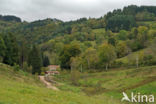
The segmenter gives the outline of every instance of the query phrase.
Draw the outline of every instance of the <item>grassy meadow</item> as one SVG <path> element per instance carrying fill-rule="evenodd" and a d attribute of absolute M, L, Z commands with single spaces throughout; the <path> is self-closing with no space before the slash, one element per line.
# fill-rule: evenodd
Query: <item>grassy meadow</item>
<path fill-rule="evenodd" d="M 21 72 L 16 72 L 10 67 L 6 65 L 2 64 L 0 66 L 0 96 L 0 104 L 102 104 L 113 104 L 111 103 L 115 101 L 108 100 L 110 99 L 104 96 L 91 96 L 93 97 L 87 96 L 84 92 L 76 93 L 69 90 L 69 91 L 60 90 L 62 91 L 54 91 L 50 89 L 48 89 L 41 83 L 40 82 L 37 77 L 35 77 L 27 73 L 20 71 Z"/>
<path fill-rule="evenodd" d="M 71 77 L 70 72 L 62 72 L 60 76 L 56 76 L 55 79 L 56 80 L 60 83 L 57 87 L 61 90 L 59 91 L 54 91 L 50 89 L 48 89 L 39 81 L 37 76 L 33 76 L 27 73 L 22 71 L 17 71 L 19 72 L 14 71 L 12 67 L 2 64 L 0 64 L 0 104 L 122 104 L 120 100 L 121 100 L 123 91 L 129 93 L 133 91 L 134 92 L 139 92 L 143 94 L 152 94 L 156 95 L 156 80 L 155 82 L 156 76 L 156 66 L 145 67 L 141 67 L 137 69 L 133 68 L 129 69 L 112 69 L 106 72 L 102 72 L 88 73 L 89 72 L 79 73 L 79 75 L 80 75 L 78 80 L 77 85 L 73 85 L 71 81 Z M 123 102 L 123 104 L 128 104 L 127 102 Z"/>

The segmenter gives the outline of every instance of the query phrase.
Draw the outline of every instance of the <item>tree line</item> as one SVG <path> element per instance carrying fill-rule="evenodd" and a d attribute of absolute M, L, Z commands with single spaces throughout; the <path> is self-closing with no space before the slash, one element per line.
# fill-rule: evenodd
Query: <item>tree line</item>
<path fill-rule="evenodd" d="M 54 61 L 51 57 L 51 62 L 54 64 L 60 64 L 62 69 L 77 69 L 81 70 L 84 69 L 101 69 L 105 68 L 108 69 L 108 67 L 118 67 L 122 66 L 123 63 L 115 60 L 126 56 L 127 56 L 131 53 L 144 49 L 148 48 L 151 44 L 154 44 L 154 42 L 156 31 L 152 29 L 149 27 L 144 26 L 140 26 L 138 27 L 132 27 L 130 31 L 122 30 L 117 33 L 114 33 L 109 30 L 104 32 L 102 34 L 98 34 L 93 32 L 88 33 L 90 37 L 92 33 L 93 35 L 91 40 L 87 37 L 88 35 L 83 33 L 83 38 L 79 38 L 82 36 L 81 35 L 77 35 L 76 36 L 77 32 L 75 32 L 71 35 L 67 35 L 66 37 L 62 37 L 56 38 L 50 41 L 49 41 L 41 46 L 44 51 L 49 53 L 49 57 L 52 56 L 56 58 Z M 142 59 L 140 62 L 140 65 L 154 65 L 155 62 L 154 51 L 151 51 L 152 54 L 148 55 L 145 51 L 144 54 L 140 54 L 140 60 Z M 132 66 L 136 66 L 134 62 Z M 142 58 L 141 57 L 144 57 L 144 61 Z M 134 57 L 134 61 L 135 63 L 135 59 Z M 100 30 L 96 31 L 99 32 Z"/>
<path fill-rule="evenodd" d="M 48 19 L 35 21 L 30 23 L 28 22 L 17 23 L 13 24 L 9 22 L 0 21 L 3 24 L 7 23 L 7 26 L 2 26 L 0 31 L 5 34 L 1 34 L 0 43 L 0 58 L 1 62 L 14 66 L 14 65 L 18 65 L 24 70 L 28 69 L 33 74 L 37 73 L 41 73 L 41 67 L 46 66 L 50 64 L 54 64 L 61 65 L 61 69 L 73 69 L 75 68 L 80 70 L 85 69 L 100 69 L 118 66 L 122 66 L 124 63 L 121 61 L 115 61 L 126 56 L 127 56 L 131 53 L 144 49 L 149 48 L 149 46 L 154 46 L 154 40 L 156 35 L 155 26 L 153 23 L 146 24 L 145 21 L 154 21 L 156 16 L 155 7 L 151 6 L 139 6 L 131 5 L 120 9 L 114 10 L 113 12 L 109 12 L 104 16 L 96 19 L 94 18 L 82 18 L 75 21 L 64 22 L 56 19 Z M 154 65 L 155 63 L 154 51 L 152 50 L 150 55 L 144 52 L 144 54 L 140 54 L 140 64 L 145 65 Z M 133 66 L 136 63 L 132 62 Z"/>
<path fill-rule="evenodd" d="M 30 47 L 27 42 L 23 40 L 23 42 L 22 43 L 18 43 L 15 36 L 13 34 L 9 33 L 10 34 L 0 34 L 0 62 L 13 66 L 18 67 L 24 70 L 24 71 L 28 71 L 34 74 L 36 73 L 41 74 L 41 67 L 47 67 L 50 63 L 49 58 L 47 56 L 43 55 L 38 46 L 34 45 Z M 15 69 L 18 70 L 20 69 Z"/>

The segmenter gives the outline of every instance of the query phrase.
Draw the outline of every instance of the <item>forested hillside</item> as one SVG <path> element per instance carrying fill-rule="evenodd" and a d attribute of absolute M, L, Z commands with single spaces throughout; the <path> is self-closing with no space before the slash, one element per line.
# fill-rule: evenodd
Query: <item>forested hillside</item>
<path fill-rule="evenodd" d="M 32 22 L 21 21 L 21 19 L 17 17 L 13 16 L 0 16 L 0 32 L 1 46 L 0 44 L 1 52 L 0 56 L 1 58 L 1 62 L 11 65 L 16 64 L 23 68 L 25 64 L 31 67 L 32 66 L 34 70 L 39 67 L 45 66 L 49 64 L 59 64 L 64 69 L 70 69 L 71 67 L 77 69 L 100 69 L 117 67 L 126 66 L 138 66 L 155 65 L 156 63 L 155 52 L 154 48 L 156 45 L 155 39 L 156 35 L 156 6 L 141 6 L 131 5 L 121 9 L 117 9 L 111 12 L 109 12 L 105 15 L 99 18 L 82 18 L 75 21 L 64 22 L 60 20 L 56 19 L 51 19 L 39 20 Z M 130 58 L 125 58 L 129 56 L 133 56 Z M 30 57 L 34 54 L 34 58 Z M 31 60 L 36 60 L 39 62 L 33 61 Z M 36 54 L 32 52 L 38 52 Z"/>

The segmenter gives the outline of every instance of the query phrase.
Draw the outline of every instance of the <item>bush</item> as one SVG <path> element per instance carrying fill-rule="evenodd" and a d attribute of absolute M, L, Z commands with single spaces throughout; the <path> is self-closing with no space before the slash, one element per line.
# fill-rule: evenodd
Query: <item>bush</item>
<path fill-rule="evenodd" d="M 23 65 L 23 70 L 31 73 L 32 71 L 32 66 L 28 66 L 27 62 L 24 62 Z"/>
<path fill-rule="evenodd" d="M 152 65 L 156 64 L 156 60 L 153 55 L 145 55 L 144 58 L 143 64 L 146 65 Z"/>
<path fill-rule="evenodd" d="M 15 63 L 13 67 L 14 71 L 19 71 L 20 70 L 20 66 L 16 64 Z"/>

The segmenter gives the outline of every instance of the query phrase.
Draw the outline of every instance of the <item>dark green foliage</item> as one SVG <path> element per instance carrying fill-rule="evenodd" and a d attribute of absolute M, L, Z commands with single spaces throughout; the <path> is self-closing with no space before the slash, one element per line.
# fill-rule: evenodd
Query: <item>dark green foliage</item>
<path fill-rule="evenodd" d="M 28 62 L 29 66 L 32 66 L 32 74 L 39 73 L 37 74 L 41 74 L 42 60 L 40 50 L 35 46 L 33 46 L 32 49 L 29 54 Z"/>
<path fill-rule="evenodd" d="M 133 15 L 133 16 L 139 11 L 139 7 L 135 5 L 129 5 L 131 6 L 124 7 L 123 12 L 124 14 L 129 15 Z"/>
<path fill-rule="evenodd" d="M 130 33 L 128 34 L 128 38 L 131 39 L 136 39 L 138 32 L 137 28 L 135 27 L 133 28 L 132 28 Z"/>
<path fill-rule="evenodd" d="M 5 16 L 0 15 L 0 20 L 6 21 L 10 21 L 21 22 L 21 19 L 18 17 L 9 15 Z"/>
<path fill-rule="evenodd" d="M 140 6 L 138 12 L 146 11 L 152 13 L 154 13 L 156 16 L 156 12 L 155 9 L 156 11 L 156 6 Z"/>
<path fill-rule="evenodd" d="M 70 45 L 65 45 L 63 49 L 60 54 L 61 68 L 68 69 L 70 69 L 70 58 L 73 57 L 74 57 L 80 54 L 81 50 L 80 52 L 80 46 L 77 44 L 72 44 Z"/>
<path fill-rule="evenodd" d="M 24 38 L 30 43 L 28 44 L 32 44 L 37 43 L 37 44 L 47 41 L 52 38 L 55 38 L 57 34 L 57 36 L 58 36 L 62 35 L 61 31 L 62 31 L 61 25 L 60 25 L 62 22 L 58 20 L 52 19 L 44 19 L 46 20 L 41 20 L 35 21 L 30 23 L 24 22 L 12 28 L 7 30 L 8 31 L 14 32 L 16 33 L 18 38 L 20 39 Z M 22 41 L 20 40 L 19 40 L 20 42 Z"/>
<path fill-rule="evenodd" d="M 23 67 L 24 62 L 27 62 L 28 58 L 28 56 L 30 48 L 28 47 L 28 43 L 25 41 L 27 40 L 21 39 L 22 41 L 19 46 L 20 46 L 19 51 L 20 55 L 19 53 L 19 60 L 20 60 L 19 64 L 21 67 L 22 69 Z"/>
<path fill-rule="evenodd" d="M 0 58 L 2 58 L 2 60 L 0 61 L 2 61 L 4 56 L 5 56 L 6 47 L 3 39 L 0 33 Z"/>
<path fill-rule="evenodd" d="M 119 9 L 115 10 L 112 12 L 108 12 L 106 16 L 104 17 L 107 19 L 108 19 L 116 15 L 130 15 L 135 17 L 138 13 L 145 12 L 147 12 L 156 16 L 156 12 L 155 9 L 156 11 L 156 6 L 142 6 L 130 5 L 128 6 L 123 8 L 123 10 Z"/>
<path fill-rule="evenodd" d="M 122 15 L 123 14 L 121 9 L 116 9 L 118 10 L 113 10 L 113 12 L 108 12 L 106 16 L 105 14 L 106 21 L 107 20 L 112 17 L 116 15 Z"/>
<path fill-rule="evenodd" d="M 19 71 L 20 70 L 20 66 L 19 65 L 15 63 L 13 67 L 14 71 Z"/>
<path fill-rule="evenodd" d="M 135 26 L 135 20 L 133 16 L 127 15 L 116 15 L 112 17 L 107 20 L 106 29 L 109 29 L 114 32 L 118 32 L 123 29 L 125 30 L 129 30 L 131 28 Z"/>
<path fill-rule="evenodd" d="M 142 63 L 144 65 L 155 65 L 156 64 L 156 60 L 153 55 L 145 55 Z"/>
<path fill-rule="evenodd" d="M 122 29 L 127 30 L 128 30 L 132 27 L 135 26 L 136 19 L 138 21 L 151 21 L 156 20 L 156 7 L 154 6 L 139 6 L 141 7 L 134 5 L 129 5 L 131 6 L 124 7 L 123 10 L 119 9 L 115 10 L 112 12 L 108 12 L 106 16 L 105 14 L 106 24 L 106 29 L 109 29 L 113 31 L 113 32 L 117 32 Z"/>
<path fill-rule="evenodd" d="M 5 34 L 4 39 L 6 47 L 5 56 L 3 60 L 3 61 L 5 64 L 14 65 L 14 64 L 19 62 L 19 53 L 18 49 L 19 51 L 18 46 L 15 36 L 10 33 L 6 35 Z"/>
<path fill-rule="evenodd" d="M 139 21 L 152 21 L 156 20 L 154 13 L 150 13 L 146 11 L 142 12 L 140 12 L 136 14 L 136 20 Z"/>
<path fill-rule="evenodd" d="M 0 16 L 0 33 L 4 33 L 4 37 L 0 38 L 0 61 L 10 65 L 14 65 L 15 62 L 20 65 L 22 69 L 29 69 L 29 73 L 33 67 L 32 74 L 39 73 L 40 75 L 40 68 L 42 65 L 46 67 L 50 64 L 49 59 L 50 58 L 52 64 L 60 64 L 63 69 L 70 69 L 72 65 L 77 67 L 79 67 L 75 69 L 94 69 L 103 68 L 108 66 L 110 67 L 115 59 L 117 54 L 118 58 L 124 57 L 131 53 L 128 51 L 137 51 L 149 47 L 152 42 L 156 32 L 155 31 L 156 26 L 155 25 L 156 7 L 150 6 L 138 6 L 132 5 L 128 6 L 123 9 L 118 9 L 108 13 L 104 17 L 96 18 L 82 18 L 75 21 L 64 22 L 56 19 L 49 19 L 39 20 L 32 22 L 17 22 L 20 21 L 9 17 L 5 17 L 5 19 L 1 19 L 5 16 Z M 150 66 L 150 63 L 154 63 L 155 58 L 151 58 L 151 56 L 144 57 L 144 59 L 149 61 L 142 63 Z M 48 56 L 43 56 L 37 48 L 30 49 L 31 45 L 35 45 L 41 47 L 42 51 L 42 54 L 46 54 Z M 16 40 L 14 37 L 16 37 L 18 41 L 19 49 L 18 48 Z M 123 62 L 116 62 L 120 65 L 125 63 Z M 27 68 L 27 61 L 31 67 Z M 8 33 L 9 32 L 13 34 L 11 37 Z M 97 48 L 101 45 L 100 49 Z M 76 40 L 76 44 L 74 43 Z M 104 43 L 108 43 L 107 45 Z"/>
<path fill-rule="evenodd" d="M 51 64 L 50 63 L 48 56 L 43 56 L 43 66 L 46 67 Z"/>
<path fill-rule="evenodd" d="M 116 39 L 114 37 L 110 37 L 108 40 L 108 43 L 114 46 L 116 45 Z"/>
<path fill-rule="evenodd" d="M 81 32 L 78 34 L 82 36 L 79 37 L 79 40 L 83 41 L 86 40 L 83 36 L 89 34 L 88 36 L 90 36 L 91 29 L 95 29 L 104 28 L 112 30 L 113 32 L 117 32 L 123 29 L 129 30 L 132 27 L 136 25 L 132 23 L 135 22 L 135 19 L 144 17 L 143 18 L 138 20 L 150 20 L 150 18 L 154 19 L 156 15 L 156 7 L 154 6 L 141 6 L 131 5 L 129 6 L 123 8 L 125 9 L 117 9 L 112 12 L 108 12 L 104 17 L 97 18 L 92 18 L 86 19 L 88 18 L 81 18 L 75 21 L 64 22 L 56 19 L 52 19 L 48 18 L 49 19 L 40 20 L 28 23 L 29 22 L 23 22 L 19 23 L 18 21 L 21 21 L 17 18 L 19 17 L 11 16 L 0 16 L 1 20 L 3 21 L 8 20 L 8 22 L 6 23 L 4 25 L 2 22 L 2 27 L 5 27 L 5 29 L 0 30 L 0 31 L 7 32 L 16 33 L 18 40 L 18 41 L 22 41 L 20 39 L 24 37 L 30 44 L 34 44 L 35 43 L 39 44 L 47 41 L 54 38 L 68 34 L 72 34 L 72 35 L 78 32 Z M 10 22 L 14 21 L 16 22 L 9 24 L 8 23 L 9 22 Z M 72 33 L 75 27 L 76 27 L 76 29 L 74 33 Z M 94 40 L 90 38 L 89 38 L 88 40 Z M 4 17 L 7 19 L 2 19 Z M 118 17 L 116 20 L 115 17 Z"/>
<path fill-rule="evenodd" d="M 138 41 L 132 40 L 131 41 L 127 41 L 129 42 L 127 43 L 129 47 L 130 47 L 132 51 L 136 51 L 143 48 L 143 47 Z"/>

